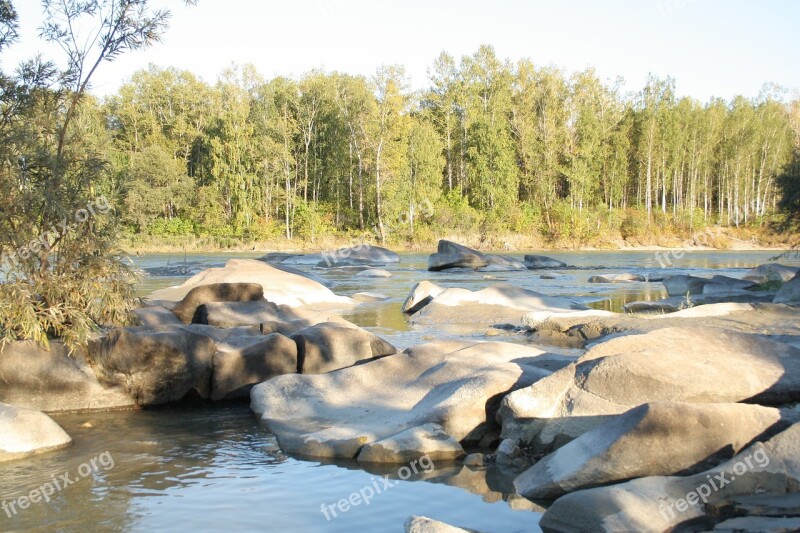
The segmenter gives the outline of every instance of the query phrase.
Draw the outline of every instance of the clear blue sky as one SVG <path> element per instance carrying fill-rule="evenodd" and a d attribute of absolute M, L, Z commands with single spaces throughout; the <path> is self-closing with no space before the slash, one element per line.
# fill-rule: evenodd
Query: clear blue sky
<path fill-rule="evenodd" d="M 570 73 L 593 65 L 602 78 L 624 77 L 627 90 L 639 90 L 649 72 L 676 77 L 678 93 L 706 101 L 709 97 L 756 96 L 765 82 L 774 82 L 796 92 L 800 87 L 800 1 L 796 0 L 531 0 L 426 0 L 384 1 L 350 0 L 199 0 L 197 7 L 186 7 L 178 0 L 157 0 L 155 4 L 169 6 L 173 13 L 171 27 L 162 44 L 104 65 L 95 78 L 94 93 L 111 94 L 136 70 L 153 64 L 189 70 L 211 83 L 230 63 L 253 63 L 264 76 L 285 75 L 296 76 L 313 68 L 371 75 L 381 63 L 403 63 L 415 89 L 427 86 L 427 69 L 442 49 L 458 57 L 472 53 L 483 43 L 493 45 L 501 58 L 529 57 L 537 64 L 555 64 Z M 3 54 L 2 63 L 6 69 L 38 50 L 53 55 L 36 37 L 42 11 L 38 0 L 15 0 L 23 29 L 22 42 Z"/>

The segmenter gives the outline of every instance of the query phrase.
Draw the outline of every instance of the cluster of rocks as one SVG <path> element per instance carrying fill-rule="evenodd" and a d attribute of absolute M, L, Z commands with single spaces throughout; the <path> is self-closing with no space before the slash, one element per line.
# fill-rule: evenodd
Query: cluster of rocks
<path fill-rule="evenodd" d="M 0 421 L 22 429 L 50 418 L 40 412 L 74 411 L 153 406 L 194 398 L 216 401 L 248 397 L 252 386 L 276 376 L 292 373 L 324 373 L 397 352 L 393 345 L 345 320 L 329 309 L 353 304 L 351 299 L 339 297 L 317 282 L 255 260 L 232 260 L 224 267 L 205 270 L 179 286 L 156 291 L 136 313 L 142 325 L 115 329 L 91 341 L 86 348 L 70 354 L 59 341 L 51 341 L 49 350 L 31 342 L 9 343 L 0 352 L 0 406 Z M 31 451 L 24 447 L 37 439 L 5 430 L 2 436 L 19 445 L 4 448 L 0 456 L 19 457 Z M 39 451 L 56 449 L 51 430 L 31 434 L 41 436 Z M 42 415 L 37 419 L 21 411 L 12 418 L 8 409 L 24 409 Z"/>
<path fill-rule="evenodd" d="M 476 271 L 492 272 L 513 271 L 523 271 L 529 269 L 546 269 L 563 268 L 567 266 L 565 263 L 548 257 L 535 255 L 526 255 L 523 262 L 507 255 L 486 254 L 454 242 L 441 239 L 438 243 L 437 252 L 428 257 L 428 271 L 440 271 L 452 269 L 468 269 Z"/>
<path fill-rule="evenodd" d="M 354 304 L 316 281 L 258 260 L 233 260 L 223 268 L 204 270 L 181 285 L 155 292 L 137 314 L 142 325 L 112 330 L 72 357 L 56 342 L 48 351 L 30 343 L 13 343 L 0 353 L 0 461 L 67 446 L 71 439 L 41 411 L 158 405 L 193 397 L 215 400 L 247 397 L 261 424 L 276 436 L 282 450 L 297 456 L 357 460 L 368 472 L 426 457 L 439 469 L 453 464 L 459 473 L 483 469 L 490 461 L 516 470 L 514 497 L 549 504 L 540 524 L 545 531 L 703 530 L 797 529 L 800 486 L 800 310 L 785 304 L 798 304 L 799 273 L 793 268 L 767 264 L 741 279 L 667 276 L 662 281 L 673 298 L 689 295 L 722 297 L 724 302 L 640 317 L 590 309 L 575 299 L 548 296 L 501 283 L 476 292 L 423 281 L 414 287 L 401 308 L 415 324 L 519 324 L 538 345 L 571 339 L 579 349 L 569 353 L 519 343 L 439 340 L 398 351 L 390 343 L 341 318 L 335 311 Z M 488 255 L 443 240 L 429 261 L 429 270 L 561 268 L 549 259 L 529 255 L 524 263 L 507 257 Z M 783 286 L 766 301 L 735 303 L 735 297 L 779 278 Z M 406 531 L 466 531 L 423 517 L 410 517 Z M 594 280 L 603 283 L 654 281 L 649 277 L 613 275 Z M 269 261 L 315 264 L 312 257 L 272 256 Z M 361 276 L 381 278 L 388 272 L 372 269 Z"/>
<path fill-rule="evenodd" d="M 274 265 L 305 265 L 321 267 L 334 267 L 370 265 L 371 266 L 397 263 L 401 260 L 398 254 L 385 248 L 365 243 L 361 243 L 353 246 L 344 247 L 320 253 L 304 254 L 277 252 L 267 254 L 260 259 Z"/>

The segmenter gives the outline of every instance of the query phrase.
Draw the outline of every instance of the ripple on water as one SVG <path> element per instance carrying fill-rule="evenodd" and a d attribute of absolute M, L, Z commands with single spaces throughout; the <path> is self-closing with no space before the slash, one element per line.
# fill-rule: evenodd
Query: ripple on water
<path fill-rule="evenodd" d="M 290 458 L 281 452 L 274 437 L 258 426 L 247 405 L 235 404 L 219 408 L 182 408 L 55 416 L 56 420 L 75 438 L 73 448 L 30 459 L 0 465 L 0 499 L 12 500 L 67 472 L 75 479 L 80 465 L 107 451 L 114 460 L 114 468 L 101 469 L 56 493 L 49 503 L 38 503 L 10 518 L 0 512 L 0 530 L 83 531 L 172 531 L 176 528 L 200 531 L 222 530 L 257 531 L 402 531 L 405 519 L 412 514 L 421 514 L 464 526 L 496 532 L 538 531 L 539 513 L 513 510 L 498 493 L 488 490 L 485 473 L 470 473 L 473 479 L 457 482 L 481 494 L 442 482 L 455 479 L 453 467 L 434 471 L 432 481 L 402 481 L 374 497 L 368 506 L 362 504 L 327 520 L 321 510 L 321 504 L 333 504 L 366 486 L 382 486 L 380 475 L 366 472 L 351 464 L 324 464 Z M 93 427 L 80 427 L 88 421 Z"/>

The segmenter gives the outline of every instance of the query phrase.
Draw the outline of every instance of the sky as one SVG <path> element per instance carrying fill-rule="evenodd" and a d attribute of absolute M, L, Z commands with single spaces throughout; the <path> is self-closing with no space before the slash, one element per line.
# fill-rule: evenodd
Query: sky
<path fill-rule="evenodd" d="M 168 7 L 172 12 L 170 27 L 162 42 L 144 51 L 130 53 L 102 66 L 93 79 L 92 92 L 102 96 L 113 94 L 134 72 L 151 64 L 191 71 L 212 84 L 222 71 L 233 64 L 252 63 L 266 79 L 279 75 L 296 77 L 314 68 L 371 76 L 381 64 L 404 64 L 412 88 L 420 89 L 428 86 L 428 69 L 441 50 L 459 57 L 474 53 L 482 43 L 493 45 L 499 57 L 515 61 L 526 56 L 539 65 L 556 65 L 568 74 L 593 66 L 602 79 L 612 81 L 621 76 L 626 91 L 637 91 L 644 85 L 648 73 L 675 78 L 677 93 L 706 101 L 712 97 L 757 96 L 766 81 L 788 88 L 790 98 L 800 90 L 800 0 L 484 0 L 411 0 L 386 2 L 361 0 L 200 0 L 195 7 L 187 7 L 179 0 L 154 0 L 154 5 Z M 0 59 L 5 70 L 40 51 L 49 59 L 60 54 L 37 37 L 43 11 L 39 0 L 12 0 L 20 16 L 21 42 L 6 50 Z"/>

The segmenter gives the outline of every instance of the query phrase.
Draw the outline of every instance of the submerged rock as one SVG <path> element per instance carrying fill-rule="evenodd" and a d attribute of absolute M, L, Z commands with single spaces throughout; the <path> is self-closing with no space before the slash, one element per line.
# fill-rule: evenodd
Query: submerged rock
<path fill-rule="evenodd" d="M 72 444 L 72 439 L 60 426 L 44 413 L 34 410 L 18 407 L 0 402 L 0 462 L 13 460 L 51 451 L 62 449 Z"/>
<path fill-rule="evenodd" d="M 385 270 L 381 269 L 368 269 L 359 272 L 355 275 L 358 277 L 375 278 L 388 278 L 393 277 L 391 273 Z"/>
<path fill-rule="evenodd" d="M 620 274 L 598 275 L 588 278 L 588 283 L 614 283 L 637 282 L 645 282 L 647 281 L 645 277 L 640 275 L 629 273 L 624 273 Z"/>
<path fill-rule="evenodd" d="M 390 299 L 389 296 L 381 293 L 371 292 L 360 292 L 358 293 L 354 293 L 352 297 L 355 301 L 360 302 L 368 302 L 385 301 Z"/>
<path fill-rule="evenodd" d="M 486 272 L 522 271 L 527 269 L 526 265 L 522 262 L 509 256 L 489 254 L 490 255 L 484 255 L 487 265 L 479 270 Z"/>
<path fill-rule="evenodd" d="M 527 387 L 512 393 L 503 399 L 498 415 L 503 427 L 503 437 L 530 444 L 537 450 L 546 451 L 557 448 L 617 415 L 641 404 L 659 401 L 673 401 L 693 403 L 726 403 L 747 401 L 767 405 L 780 405 L 800 400 L 800 349 L 778 342 L 751 335 L 701 327 L 667 327 L 644 333 L 619 336 L 594 346 L 574 363 Z"/>
<path fill-rule="evenodd" d="M 317 306 L 325 304 L 335 306 L 352 305 L 352 299 L 336 295 L 325 286 L 305 277 L 280 270 L 262 261 L 246 259 L 234 259 L 227 262 L 224 268 L 210 268 L 190 278 L 181 285 L 155 291 L 148 296 L 152 300 L 181 301 L 194 287 L 220 283 L 256 283 L 262 285 L 265 298 L 272 303 L 293 306 Z"/>
<path fill-rule="evenodd" d="M 360 244 L 311 254 L 297 254 L 277 252 L 265 255 L 260 260 L 270 263 L 284 265 L 310 265 L 328 267 L 351 265 L 375 265 L 393 263 L 397 263 L 401 260 L 398 254 L 385 248 L 364 243 Z"/>
<path fill-rule="evenodd" d="M 494 411 L 501 397 L 508 392 L 536 381 L 549 372 L 531 365 L 530 361 L 543 353 L 539 350 L 506 343 L 437 342 L 414 347 L 400 353 L 326 374 L 279 376 L 254 387 L 251 393 L 251 407 L 263 424 L 277 437 L 283 450 L 303 456 L 354 458 L 364 445 L 395 435 L 406 429 L 429 423 L 437 424 L 456 441 L 477 441 L 494 426 Z"/>
<path fill-rule="evenodd" d="M 563 268 L 567 266 L 567 264 L 561 261 L 546 256 L 538 255 L 524 255 L 524 264 L 529 269 L 542 269 Z"/>
<path fill-rule="evenodd" d="M 424 456 L 431 461 L 449 461 L 457 459 L 466 454 L 459 442 L 445 432 L 443 428 L 437 424 L 429 423 L 402 431 L 392 436 L 369 443 L 362 447 L 357 457 L 358 462 L 385 463 L 407 463 Z"/>
<path fill-rule="evenodd" d="M 406 533 L 476 533 L 471 530 L 467 530 L 452 526 L 445 523 L 421 516 L 411 516 L 404 525 Z"/>
<path fill-rule="evenodd" d="M 762 440 L 778 431 L 781 414 L 778 409 L 744 404 L 691 404 L 668 402 L 655 402 L 636 407 L 590 430 L 544 458 L 518 477 L 514 481 L 517 492 L 532 500 L 552 500 L 568 492 L 625 481 L 638 477 L 698 473 L 728 459 L 756 440 Z"/>

